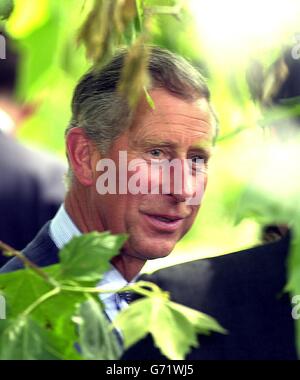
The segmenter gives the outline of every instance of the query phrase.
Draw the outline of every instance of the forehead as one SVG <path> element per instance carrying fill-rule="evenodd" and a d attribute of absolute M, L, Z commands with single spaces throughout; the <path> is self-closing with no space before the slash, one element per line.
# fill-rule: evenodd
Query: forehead
<path fill-rule="evenodd" d="M 133 124 L 129 131 L 129 136 L 132 142 L 136 144 L 148 141 L 159 142 L 165 140 L 172 142 L 176 145 L 182 142 L 186 142 L 194 143 L 202 141 L 208 143 L 213 140 L 214 130 L 214 125 L 215 121 L 206 98 L 200 98 L 194 101 L 187 101 L 171 94 L 162 89 L 156 89 L 149 92 L 154 102 L 155 106 L 153 110 L 145 99 L 142 100 L 137 108 Z"/>

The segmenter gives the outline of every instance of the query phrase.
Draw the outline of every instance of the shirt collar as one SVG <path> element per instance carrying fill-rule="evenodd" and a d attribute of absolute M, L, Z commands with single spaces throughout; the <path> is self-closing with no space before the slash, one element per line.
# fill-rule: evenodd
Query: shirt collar
<path fill-rule="evenodd" d="M 57 213 L 50 223 L 50 236 L 54 242 L 58 249 L 62 249 L 64 245 L 66 245 L 73 237 L 82 235 L 80 231 L 74 223 L 66 211 L 64 206 L 62 204 Z"/>

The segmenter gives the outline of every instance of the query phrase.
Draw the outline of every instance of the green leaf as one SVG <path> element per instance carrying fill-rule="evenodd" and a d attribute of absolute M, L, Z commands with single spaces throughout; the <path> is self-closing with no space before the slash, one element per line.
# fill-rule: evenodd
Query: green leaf
<path fill-rule="evenodd" d="M 151 96 L 147 90 L 147 89 L 144 85 L 144 90 L 147 102 L 153 111 L 154 109 L 155 111 L 155 104 Z"/>
<path fill-rule="evenodd" d="M 144 11 L 143 9 L 142 0 L 135 0 L 136 6 L 136 11 L 137 13 L 134 22 L 136 29 L 137 32 L 142 32 L 143 28 L 143 15 Z"/>
<path fill-rule="evenodd" d="M 12 0 L 1 0 L 0 3 L 0 20 L 3 19 L 7 19 L 13 11 L 14 5 Z"/>
<path fill-rule="evenodd" d="M 60 294 L 48 300 L 42 304 L 32 313 L 32 317 L 37 321 L 55 337 L 57 344 L 57 348 L 61 354 L 64 360 L 82 359 L 75 347 L 75 342 L 77 344 L 78 336 L 75 323 L 71 320 L 75 314 L 79 304 L 82 303 L 85 297 L 83 293 L 62 292 Z"/>
<path fill-rule="evenodd" d="M 0 290 L 4 295 L 6 299 L 7 303 L 7 314 L 9 318 L 15 318 L 22 312 L 32 303 L 41 296 L 46 293 L 52 289 L 51 285 L 47 284 L 45 280 L 32 271 L 28 269 L 25 269 L 3 274 L 0 275 Z"/>
<path fill-rule="evenodd" d="M 80 358 L 74 347 L 77 337 L 74 323 L 72 323 L 72 317 L 75 313 L 78 305 L 83 302 L 84 298 L 83 294 L 78 292 L 74 293 L 62 291 L 60 293 L 44 302 L 34 309 L 30 315 L 40 326 L 55 336 L 57 343 L 57 348 L 64 359 L 76 359 Z M 7 317 L 9 320 L 17 318 L 32 304 L 46 293 L 53 289 L 52 285 L 47 284 L 44 279 L 29 269 L 26 269 L 0 275 L 0 290 L 5 297 L 7 304 Z M 59 268 L 59 264 L 44 269 L 47 274 L 55 274 Z"/>
<path fill-rule="evenodd" d="M 93 232 L 82 236 L 76 237 L 61 250 L 59 254 L 61 265 L 60 279 L 78 281 L 99 281 L 101 278 L 103 273 L 109 269 L 110 264 L 109 262 L 111 258 L 118 254 L 126 239 L 125 235 L 120 235 L 116 236 L 112 235 L 108 232 L 101 233 Z"/>
<path fill-rule="evenodd" d="M 192 347 L 196 347 L 198 344 L 197 333 L 208 334 L 212 331 L 224 333 L 225 331 L 214 319 L 204 314 L 199 312 L 172 302 L 163 296 L 154 295 L 145 299 L 139 300 L 133 303 L 118 316 L 114 323 L 115 326 L 121 330 L 124 337 L 125 348 L 128 348 L 147 335 L 149 331 L 152 335 L 155 343 L 162 353 L 168 358 L 174 360 L 184 359 Z"/>
<path fill-rule="evenodd" d="M 13 35 L 17 38 L 25 38 L 36 31 L 42 28 L 46 24 L 49 19 L 51 8 L 50 0 L 14 0 L 14 12 L 8 21 L 8 29 L 9 33 Z"/>
<path fill-rule="evenodd" d="M 29 318 L 21 318 L 17 319 L 12 319 L 8 321 L 0 321 L 0 338 L 1 342 L 0 349 L 0 360 L 24 360 L 45 359 L 47 360 L 60 358 L 58 353 L 56 351 L 54 342 L 50 337 L 46 330 L 42 329 L 38 324 Z"/>
<path fill-rule="evenodd" d="M 106 317 L 105 316 L 100 303 L 91 297 L 88 301 L 81 304 L 78 315 L 75 319 L 79 326 L 78 330 L 79 334 L 79 344 L 82 356 L 86 359 L 93 360 L 116 360 L 120 358 L 121 354 L 121 347 Z"/>
<path fill-rule="evenodd" d="M 177 312 L 185 316 L 185 317 L 194 328 L 197 333 L 203 334 L 207 334 L 211 331 L 225 334 L 228 332 L 214 319 L 206 314 L 185 306 L 174 302 L 170 302 L 169 307 L 175 312 Z"/>
<path fill-rule="evenodd" d="M 7 303 L 7 317 L 9 321 L 14 321 L 28 315 L 30 309 L 30 318 L 44 331 L 55 340 L 56 351 L 62 359 L 81 359 L 75 344 L 79 342 L 75 324 L 72 320 L 77 311 L 78 307 L 86 298 L 84 291 L 78 291 L 78 281 L 98 281 L 102 273 L 108 269 L 110 258 L 116 254 L 125 241 L 123 236 L 113 236 L 108 233 L 93 233 L 76 238 L 63 249 L 60 254 L 62 263 L 42 269 L 51 280 L 51 284 L 32 270 L 25 269 L 10 273 L 0 275 L 0 290 L 5 296 Z M 116 358 L 117 352 L 112 342 L 109 351 L 108 349 L 106 355 Z M 87 343 L 89 331 L 84 323 L 81 338 L 85 337 Z M 96 320 L 96 310 L 90 306 L 91 312 L 89 323 Z M 59 288 L 65 284 L 67 279 L 70 290 L 66 291 Z M 18 325 L 26 332 L 27 323 L 21 321 Z M 107 332 L 105 348 L 109 347 L 108 339 L 109 335 Z M 0 341 L 0 345 L 8 339 L 4 337 Z M 44 299 L 49 292 L 51 297 Z M 82 310 L 83 316 L 87 318 L 86 313 Z M 85 353 L 88 347 L 86 342 L 85 346 Z M 97 348 L 89 348 L 91 352 Z M 99 348 L 95 355 L 100 353 Z M 41 335 L 41 341 L 45 339 Z M 33 303 L 35 307 L 31 308 Z M 100 319 L 98 315 L 98 324 Z M 12 357 L 15 351 L 11 353 Z M 36 354 L 35 350 L 32 355 Z"/>

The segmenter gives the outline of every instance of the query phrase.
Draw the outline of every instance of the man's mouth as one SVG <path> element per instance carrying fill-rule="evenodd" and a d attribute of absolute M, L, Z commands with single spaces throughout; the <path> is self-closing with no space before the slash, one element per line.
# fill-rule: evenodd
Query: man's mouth
<path fill-rule="evenodd" d="M 152 216 L 158 219 L 159 220 L 164 221 L 162 222 L 167 222 L 168 223 L 172 221 L 172 220 L 166 217 L 156 216 Z"/>
<path fill-rule="evenodd" d="M 184 218 L 180 216 L 172 215 L 161 215 L 143 214 L 148 224 L 155 228 L 157 230 L 168 232 L 173 232 L 177 230 L 180 226 L 181 225 Z"/>

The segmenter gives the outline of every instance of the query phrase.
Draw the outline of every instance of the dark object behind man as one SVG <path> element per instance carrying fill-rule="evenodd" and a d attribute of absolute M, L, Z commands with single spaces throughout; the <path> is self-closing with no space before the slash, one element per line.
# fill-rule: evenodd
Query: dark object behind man
<path fill-rule="evenodd" d="M 186 359 L 209 360 L 297 360 L 295 333 L 289 297 L 283 290 L 286 283 L 286 261 L 290 239 L 286 237 L 276 242 L 226 255 L 185 263 L 158 271 L 152 275 L 142 276 L 143 280 L 154 282 L 164 289 L 170 292 L 172 300 L 206 313 L 215 318 L 228 331 L 227 335 L 214 333 L 209 336 L 200 335 L 199 340 L 200 344 L 199 348 L 192 350 Z M 149 336 L 126 352 L 123 359 L 164 359 L 158 350 L 154 346 L 152 340 Z"/>
<path fill-rule="evenodd" d="M 62 201 L 65 193 L 63 179 L 66 168 L 64 164 L 53 156 L 27 148 L 13 138 L 16 129 L 31 112 L 29 105 L 18 103 L 15 98 L 15 92 L 19 55 L 11 48 L 9 40 L 6 36 L 7 44 L 6 60 L 0 60 L 0 171 L 1 175 L 0 184 L 0 240 L 19 250 L 23 249 L 33 238 L 44 223 L 53 217 Z M 0 249 L 0 267 L 7 262 L 9 258 L 4 257 Z"/>

